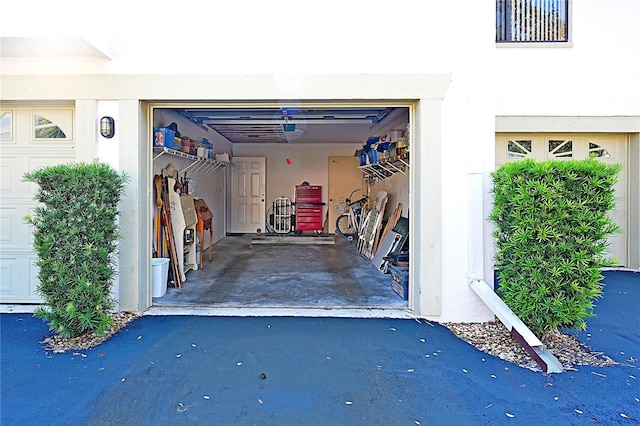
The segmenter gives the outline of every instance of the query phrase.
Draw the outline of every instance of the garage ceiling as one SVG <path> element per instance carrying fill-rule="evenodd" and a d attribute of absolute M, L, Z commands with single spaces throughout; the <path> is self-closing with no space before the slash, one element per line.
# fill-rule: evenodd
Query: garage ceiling
<path fill-rule="evenodd" d="M 256 108 L 232 109 L 190 108 L 175 111 L 195 123 L 217 132 L 233 143 L 355 143 L 364 143 L 369 136 L 376 136 L 376 130 L 406 108 L 380 107 L 363 107 L 359 108 Z"/>

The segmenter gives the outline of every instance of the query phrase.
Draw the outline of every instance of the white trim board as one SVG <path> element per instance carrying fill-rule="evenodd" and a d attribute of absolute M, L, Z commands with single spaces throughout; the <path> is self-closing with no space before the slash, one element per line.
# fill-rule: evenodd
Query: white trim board
<path fill-rule="evenodd" d="M 640 132 L 640 116 L 503 116 L 497 115 L 495 121 L 495 129 L 496 133 L 510 132 L 528 132 L 547 133 L 551 132 L 574 133 L 578 132 L 599 133 L 636 133 Z"/>

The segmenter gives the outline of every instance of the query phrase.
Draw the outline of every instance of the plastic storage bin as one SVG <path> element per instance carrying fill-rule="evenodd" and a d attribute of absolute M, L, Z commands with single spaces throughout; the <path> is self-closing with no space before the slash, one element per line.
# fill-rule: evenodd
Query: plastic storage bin
<path fill-rule="evenodd" d="M 175 131 L 167 128 L 154 128 L 154 147 L 164 147 L 172 149 L 174 148 L 174 143 Z"/>
<path fill-rule="evenodd" d="M 152 298 L 161 297 L 165 295 L 167 290 L 167 283 L 169 262 L 169 258 L 152 258 Z"/>

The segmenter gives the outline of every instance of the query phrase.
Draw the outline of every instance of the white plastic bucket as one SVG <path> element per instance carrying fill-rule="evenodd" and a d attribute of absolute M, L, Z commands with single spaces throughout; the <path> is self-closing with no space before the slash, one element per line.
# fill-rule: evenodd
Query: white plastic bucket
<path fill-rule="evenodd" d="M 161 297 L 165 295 L 167 288 L 167 283 L 169 262 L 169 258 L 152 258 L 152 298 Z"/>

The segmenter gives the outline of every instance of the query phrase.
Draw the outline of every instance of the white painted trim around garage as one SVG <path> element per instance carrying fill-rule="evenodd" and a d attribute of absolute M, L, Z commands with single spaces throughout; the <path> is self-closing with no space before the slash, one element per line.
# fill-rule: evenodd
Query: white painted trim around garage
<path fill-rule="evenodd" d="M 568 132 L 575 133 L 640 133 L 640 116 L 496 116 L 495 125 L 495 129 L 496 133 L 502 133 L 506 132 L 513 133 L 531 132 L 546 133 Z"/>
<path fill-rule="evenodd" d="M 0 75 L 0 100 L 28 100 L 33 101 L 71 99 L 75 100 L 84 99 L 117 100 L 132 99 L 166 101 L 177 100 L 212 100 L 221 101 L 230 100 L 275 101 L 283 99 L 310 100 L 391 100 L 443 99 L 451 82 L 451 74 L 447 73 L 431 74 L 377 74 L 291 75 L 278 74 L 266 75 L 171 75 Z"/>

